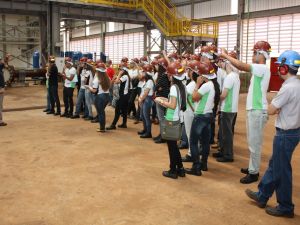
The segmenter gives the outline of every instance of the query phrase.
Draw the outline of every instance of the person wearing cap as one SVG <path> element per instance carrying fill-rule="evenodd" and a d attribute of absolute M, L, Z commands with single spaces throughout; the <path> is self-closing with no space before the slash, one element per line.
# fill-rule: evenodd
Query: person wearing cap
<path fill-rule="evenodd" d="M 192 98 L 193 101 L 196 102 L 193 121 L 192 122 L 190 134 L 190 143 L 191 155 L 193 164 L 191 169 L 186 169 L 186 173 L 193 175 L 199 176 L 203 175 L 201 171 L 207 171 L 207 163 L 210 147 L 209 143 L 210 139 L 211 131 L 211 122 L 213 115 L 214 102 L 215 94 L 215 88 L 212 79 L 215 79 L 216 75 L 212 66 L 209 62 L 202 62 L 199 71 L 200 76 L 197 79 L 196 85 L 193 91 Z M 199 155 L 200 155 L 199 142 L 200 141 L 202 147 L 202 151 L 201 162 Z"/>
<path fill-rule="evenodd" d="M 154 77 L 153 70 L 153 66 L 149 64 L 147 64 L 143 66 L 143 68 L 145 83 L 142 89 L 142 92 L 138 100 L 139 104 L 141 107 L 141 116 L 143 123 L 143 130 L 137 133 L 140 135 L 140 138 L 152 138 L 151 126 L 152 126 L 150 115 L 151 110 L 153 103 L 153 99 L 152 99 L 154 92 L 154 86 L 153 75 Z"/>
<path fill-rule="evenodd" d="M 233 134 L 234 120 L 236 117 L 238 109 L 238 105 L 240 85 L 240 81 L 238 71 L 227 59 L 224 63 L 224 68 L 227 74 L 225 78 L 222 86 L 223 86 L 221 97 L 221 106 L 220 110 L 221 114 L 220 116 L 219 135 L 220 141 L 219 139 L 219 144 L 220 150 L 219 155 L 217 158 L 217 162 L 233 162 L 234 158 L 233 149 Z M 230 52 L 229 55 L 234 58 L 238 58 L 235 52 Z"/>
<path fill-rule="evenodd" d="M 81 106 L 84 105 L 84 114 L 83 118 L 88 118 L 89 116 L 89 112 L 88 108 L 85 104 L 85 96 L 86 88 L 85 86 L 88 79 L 90 79 L 91 74 L 92 74 L 91 70 L 88 70 L 87 59 L 88 58 L 83 58 L 79 61 L 82 63 L 82 69 L 80 75 L 80 87 L 77 98 L 76 105 L 76 107 L 75 114 L 70 118 L 75 119 L 80 118 L 80 116 Z"/>
<path fill-rule="evenodd" d="M 50 107 L 51 105 L 50 111 L 46 114 L 53 114 L 57 116 L 61 114 L 60 99 L 59 101 L 58 90 L 58 69 L 55 63 L 55 58 L 54 56 L 50 56 L 49 60 L 48 71 L 47 76 L 49 77 L 48 80 L 48 86 L 50 102 Z M 55 111 L 55 104 L 57 109 L 55 113 Z"/>
<path fill-rule="evenodd" d="M 167 71 L 169 78 L 171 82 L 171 86 L 169 96 L 169 98 L 159 97 L 155 98 L 155 102 L 159 103 L 161 105 L 166 108 L 166 112 L 165 119 L 169 121 L 178 121 L 183 122 L 183 113 L 186 109 L 186 88 L 182 81 L 186 78 L 183 75 L 185 68 L 178 62 L 174 62 L 169 64 L 168 63 Z M 167 144 L 169 153 L 170 165 L 170 169 L 167 171 L 163 171 L 162 175 L 169 178 L 176 179 L 180 176 L 181 177 L 185 177 L 185 171 L 183 166 L 180 152 L 178 148 L 176 140 L 167 140 Z"/>
<path fill-rule="evenodd" d="M 73 100 L 73 95 L 74 89 L 78 80 L 77 77 L 76 69 L 73 67 L 73 63 L 71 59 L 70 58 L 66 58 L 65 62 L 65 66 L 63 70 L 62 75 L 64 81 L 63 98 L 64 103 L 65 107 L 65 113 L 60 116 L 70 118 L 71 116 L 72 118 L 74 105 Z"/>
<path fill-rule="evenodd" d="M 138 66 L 139 60 L 136 58 L 135 58 L 130 61 L 129 69 L 128 72 L 130 77 L 131 83 L 131 88 L 129 92 L 130 97 L 129 95 L 128 111 L 128 115 L 129 117 L 132 111 L 132 118 L 136 119 L 138 117 L 137 115 L 137 111 L 135 103 L 135 100 L 138 94 L 138 90 L 137 88 L 139 81 L 139 73 Z"/>
<path fill-rule="evenodd" d="M 268 108 L 268 115 L 277 115 L 276 121 L 275 123 L 276 133 L 273 140 L 273 152 L 267 169 L 258 186 L 258 192 L 254 192 L 247 188 L 246 192 L 247 196 L 256 202 L 259 207 L 265 208 L 267 214 L 279 217 L 294 217 L 294 205 L 292 201 L 292 170 L 291 159 L 300 139 L 300 81 L 297 77 L 297 72 L 300 66 L 300 55 L 297 51 L 287 50 L 280 55 L 277 62 L 279 65 L 278 74 L 284 81 L 279 91 L 272 101 Z M 278 205 L 275 207 L 266 207 L 268 201 L 272 196 L 275 191 Z"/>
<path fill-rule="evenodd" d="M 5 126 L 8 124 L 4 122 L 3 119 L 2 113 L 3 109 L 3 104 L 5 88 L 5 83 L 3 71 L 4 68 L 7 67 L 7 63 L 3 62 L 2 58 L 0 56 L 0 126 Z"/>
<path fill-rule="evenodd" d="M 246 184 L 252 183 L 257 181 L 259 176 L 259 172 L 261 160 L 261 151 L 263 139 L 263 131 L 268 119 L 268 115 L 267 111 L 268 109 L 267 94 L 270 78 L 270 70 L 266 64 L 266 60 L 269 59 L 269 55 L 271 50 L 271 47 L 269 43 L 265 41 L 258 41 L 254 46 L 253 51 L 252 64 L 247 64 L 240 61 L 228 55 L 226 49 L 222 49 L 220 56 L 230 61 L 233 66 L 242 71 L 251 72 L 252 76 L 251 77 L 247 98 L 246 108 L 247 112 L 247 137 L 250 156 L 248 168 L 242 168 L 241 173 L 247 174 L 242 178 L 240 180 L 241 183 Z"/>
<path fill-rule="evenodd" d="M 170 81 L 166 72 L 166 70 L 168 65 L 167 61 L 163 58 L 159 58 L 161 59 L 158 59 L 158 74 L 157 81 L 155 87 L 155 96 L 158 97 L 168 98 L 168 97 L 170 90 Z M 164 120 L 164 116 L 165 114 L 166 108 L 162 106 L 158 103 L 156 103 L 156 109 L 159 122 L 160 123 Z M 166 141 L 161 138 L 161 135 L 160 132 L 158 136 L 154 138 L 154 142 L 158 144 L 160 143 L 164 143 Z"/>
<path fill-rule="evenodd" d="M 114 119 L 112 123 L 108 128 L 107 126 L 107 130 L 114 130 L 116 129 L 116 125 L 121 115 L 123 119 L 123 123 L 117 126 L 120 128 L 127 128 L 127 116 L 128 106 L 129 96 L 130 82 L 130 78 L 128 72 L 128 68 L 127 63 L 123 58 L 120 65 L 120 70 L 118 75 L 114 83 L 120 85 L 119 94 L 120 97 L 116 104 L 115 113 Z"/>
<path fill-rule="evenodd" d="M 96 93 L 97 93 L 95 100 L 95 106 L 97 110 L 98 115 L 98 119 L 100 127 L 97 131 L 102 133 L 105 132 L 106 118 L 105 109 L 110 100 L 109 94 L 109 90 L 111 81 L 106 72 L 106 67 L 104 63 L 98 63 L 96 66 L 96 73 L 94 81 L 93 79 L 92 88 L 91 86 L 87 86 L 91 92 Z"/>

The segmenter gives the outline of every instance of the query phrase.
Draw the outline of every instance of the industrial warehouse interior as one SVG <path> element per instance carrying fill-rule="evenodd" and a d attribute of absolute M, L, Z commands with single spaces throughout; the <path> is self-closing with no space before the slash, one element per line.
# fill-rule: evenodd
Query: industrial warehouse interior
<path fill-rule="evenodd" d="M 257 225 L 300 225 L 300 78 L 300 0 L 47 0 L 0 0 L 0 225 Z"/>

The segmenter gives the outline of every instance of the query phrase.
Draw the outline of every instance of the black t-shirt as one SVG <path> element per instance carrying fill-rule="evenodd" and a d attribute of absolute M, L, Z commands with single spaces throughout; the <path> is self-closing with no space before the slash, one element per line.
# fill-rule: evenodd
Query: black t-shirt
<path fill-rule="evenodd" d="M 49 86 L 57 86 L 58 84 L 58 69 L 56 65 L 54 63 L 49 69 Z"/>
<path fill-rule="evenodd" d="M 5 86 L 4 76 L 3 72 L 4 64 L 0 64 L 0 88 L 4 88 Z"/>

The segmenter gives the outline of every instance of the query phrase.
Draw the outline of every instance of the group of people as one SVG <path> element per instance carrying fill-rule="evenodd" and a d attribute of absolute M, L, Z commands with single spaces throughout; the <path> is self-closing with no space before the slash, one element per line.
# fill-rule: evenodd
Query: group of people
<path fill-rule="evenodd" d="M 5 86 L 4 71 L 3 73 L 4 68 L 8 68 L 8 60 L 9 56 L 7 55 L 3 60 L 1 56 L 0 59 L 0 127 L 7 126 L 7 122 L 6 124 L 3 120 L 2 110 L 3 112 L 3 102 L 4 98 Z"/>
<path fill-rule="evenodd" d="M 135 124 L 142 120 L 143 129 L 137 133 L 142 138 L 152 138 L 152 122 L 157 119 L 159 123 L 180 121 L 183 126 L 183 136 L 187 137 L 189 145 L 188 154 L 182 158 L 176 140 L 164 140 L 161 134 L 153 138 L 156 143 L 167 143 L 170 161 L 170 169 L 163 172 L 163 176 L 175 179 L 183 177 L 187 174 L 201 176 L 203 171 L 208 171 L 208 156 L 216 135 L 218 152 L 213 154 L 217 162 L 224 163 L 234 162 L 234 128 L 238 110 L 240 84 L 239 71 L 246 71 L 252 74 L 246 102 L 247 118 L 247 137 L 250 156 L 248 166 L 241 169 L 241 173 L 245 174 L 240 180 L 243 185 L 258 181 L 260 166 L 264 127 L 268 119 L 268 115 L 278 114 L 276 122 L 276 133 L 273 146 L 273 154 L 267 170 L 259 184 L 259 192 L 254 192 L 247 189 L 245 193 L 261 207 L 265 207 L 268 200 L 276 190 L 278 206 L 274 208 L 269 207 L 265 210 L 270 215 L 292 217 L 294 213 L 294 206 L 292 202 L 292 181 L 291 160 L 292 154 L 298 144 L 300 135 L 300 80 L 296 77 L 300 63 L 300 54 L 290 50 L 284 52 L 278 59 L 279 68 L 278 72 L 284 82 L 279 92 L 268 106 L 267 94 L 270 78 L 270 70 L 266 64 L 272 48 L 267 41 L 259 41 L 254 45 L 253 50 L 252 64 L 247 64 L 239 61 L 236 52 L 223 49 L 219 52 L 215 45 L 203 46 L 199 55 L 185 54 L 181 56 L 175 53 L 167 55 L 165 51 L 150 61 L 148 57 L 136 58 L 130 60 L 126 57 L 122 58 L 115 76 L 111 60 L 106 63 L 99 61 L 94 63 L 86 58 L 81 58 L 76 70 L 70 57 L 65 59 L 65 67 L 60 75 L 64 81 L 63 98 L 65 109 L 63 115 L 61 112 L 57 88 L 59 74 L 55 65 L 55 57 L 50 57 L 47 75 L 48 83 L 49 106 L 46 113 L 74 119 L 79 118 L 82 111 L 84 119 L 99 123 L 98 132 L 104 132 L 118 128 L 127 129 L 127 117 L 136 119 Z M 105 107 L 109 104 L 115 108 L 113 121 L 106 127 Z M 73 114 L 73 91 L 79 83 L 75 114 Z M 192 162 L 192 168 L 184 169 L 183 162 Z M 96 105 L 97 117 L 93 116 L 92 105 Z M 214 131 L 216 120 L 219 125 L 218 133 Z M 122 123 L 117 125 L 121 116 Z"/>

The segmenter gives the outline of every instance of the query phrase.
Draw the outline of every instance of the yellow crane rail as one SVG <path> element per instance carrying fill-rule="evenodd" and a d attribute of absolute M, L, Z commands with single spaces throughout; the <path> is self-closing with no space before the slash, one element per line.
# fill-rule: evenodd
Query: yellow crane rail
<path fill-rule="evenodd" d="M 161 31 L 165 36 L 170 37 L 186 36 L 199 37 L 211 38 L 215 39 L 218 35 L 218 23 L 214 21 L 205 20 L 197 19 L 190 19 L 183 16 L 177 12 L 176 7 L 169 2 L 165 0 L 101 0 L 81 0 L 81 2 L 98 4 L 102 5 L 132 9 L 142 9 L 146 14 L 152 21 Z"/>

